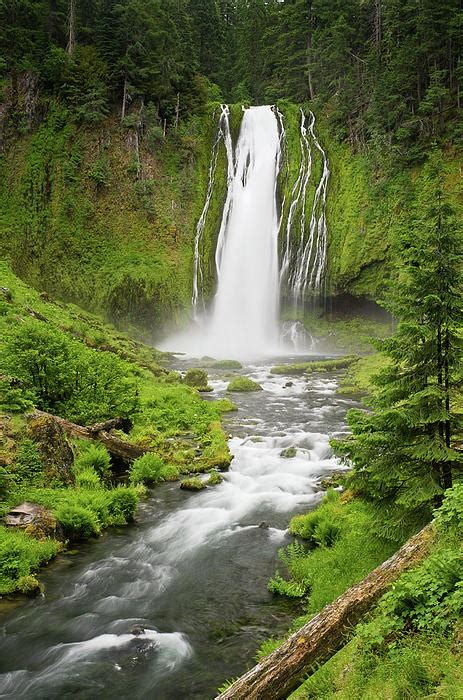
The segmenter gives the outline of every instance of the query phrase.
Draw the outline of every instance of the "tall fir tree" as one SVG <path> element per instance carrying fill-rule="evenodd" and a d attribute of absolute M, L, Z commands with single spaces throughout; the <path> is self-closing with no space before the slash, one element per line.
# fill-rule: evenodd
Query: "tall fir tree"
<path fill-rule="evenodd" d="M 425 168 L 425 183 L 413 227 L 404 232 L 399 243 L 403 267 L 393 290 L 388 307 L 399 319 L 396 333 L 379 347 L 389 359 L 389 365 L 374 379 L 378 389 L 372 402 L 373 412 L 354 410 L 347 415 L 353 435 L 333 443 L 335 451 L 353 469 L 350 481 L 352 487 L 383 507 L 386 518 L 391 528 L 412 517 L 427 519 L 432 507 L 438 503 L 445 489 L 450 488 L 454 477 L 461 474 L 463 459 L 462 453 L 454 448 L 455 437 L 461 428 L 453 400 L 460 377 L 462 356 L 461 328 L 463 317 L 461 302 L 462 284 L 462 241 L 453 210 L 446 199 L 442 166 L 439 157 L 435 156 Z"/>

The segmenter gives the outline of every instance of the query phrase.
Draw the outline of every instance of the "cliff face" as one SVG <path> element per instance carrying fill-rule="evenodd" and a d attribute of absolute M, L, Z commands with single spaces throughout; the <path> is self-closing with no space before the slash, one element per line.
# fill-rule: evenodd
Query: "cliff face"
<path fill-rule="evenodd" d="M 115 117 L 94 128 L 75 126 L 62 106 L 52 102 L 44 108 L 34 93 L 34 104 L 25 117 L 13 125 L 15 110 L 9 109 L 9 123 L 4 121 L 0 192 L 0 254 L 9 260 L 17 274 L 38 288 L 102 314 L 120 326 L 157 333 L 162 327 L 180 325 L 189 313 L 192 283 L 195 228 L 207 193 L 211 149 L 216 135 L 218 104 L 164 135 L 139 117 L 135 106 L 132 121 L 123 127 Z M 390 244 L 398 228 L 406 224 L 410 202 L 420 185 L 420 171 L 402 173 L 380 179 L 374 177 L 368 156 L 353 155 L 347 145 L 341 145 L 330 137 L 323 115 L 317 116 L 316 132 L 329 157 L 331 174 L 327 198 L 328 254 L 327 292 L 331 295 L 345 293 L 377 299 L 391 268 Z M 205 298 L 210 298 L 214 289 L 214 250 L 226 189 L 226 158 L 223 143 L 218 151 L 214 189 L 201 245 Z M 289 196 L 299 165 L 299 106 L 281 103 L 287 134 L 287 165 L 280 183 L 280 196 Z M 230 122 L 232 137 L 236 140 L 241 117 L 241 105 L 231 106 Z M 448 154 L 452 184 L 456 185 L 458 174 L 456 155 Z M 311 206 L 316 186 L 308 184 L 307 211 Z M 321 159 L 314 157 L 314 175 L 321 166 Z M 15 113 L 25 114 L 22 103 Z"/>

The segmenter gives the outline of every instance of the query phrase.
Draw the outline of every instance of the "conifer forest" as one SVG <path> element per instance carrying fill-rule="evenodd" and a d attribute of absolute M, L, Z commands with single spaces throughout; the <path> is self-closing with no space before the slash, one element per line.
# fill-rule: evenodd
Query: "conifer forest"
<path fill-rule="evenodd" d="M 463 692 L 463 4 L 455 0 L 0 0 L 0 697 L 16 699 L 247 700 L 458 700 Z"/>

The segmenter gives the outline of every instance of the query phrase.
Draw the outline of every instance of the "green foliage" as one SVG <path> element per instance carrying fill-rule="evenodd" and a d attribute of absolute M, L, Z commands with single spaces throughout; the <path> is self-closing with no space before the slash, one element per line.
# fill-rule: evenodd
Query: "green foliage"
<path fill-rule="evenodd" d="M 84 467 L 79 469 L 75 477 L 76 488 L 79 488 L 91 490 L 101 488 L 101 483 L 100 478 L 98 474 L 93 467 Z"/>
<path fill-rule="evenodd" d="M 207 372 L 203 370 L 194 368 L 187 369 L 187 371 L 184 378 L 184 382 L 189 386 L 199 389 L 203 389 L 207 388 L 207 383 L 208 379 Z"/>
<path fill-rule="evenodd" d="M 441 506 L 436 513 L 436 520 L 439 530 L 444 531 L 452 530 L 457 533 L 463 530 L 463 482 L 458 482 L 450 489 L 446 491 L 445 498 Z"/>
<path fill-rule="evenodd" d="M 210 474 L 207 482 L 208 487 L 209 486 L 217 485 L 223 482 L 223 476 L 216 470 L 212 470 L 209 474 Z"/>
<path fill-rule="evenodd" d="M 234 360 L 227 359 L 223 360 L 215 361 L 211 363 L 211 367 L 215 369 L 228 369 L 232 370 L 237 369 L 242 369 L 242 365 L 240 361 Z"/>
<path fill-rule="evenodd" d="M 190 478 L 183 479 L 180 484 L 180 488 L 187 490 L 198 491 L 202 490 L 207 488 L 207 484 L 198 477 L 188 477 Z"/>
<path fill-rule="evenodd" d="M 359 581 L 397 549 L 397 542 L 390 542 L 376 533 L 376 512 L 371 506 L 359 499 L 348 500 L 335 491 L 329 491 L 320 505 L 314 510 L 305 515 L 295 516 L 290 522 L 290 533 L 306 540 L 307 545 L 296 541 L 280 551 L 280 558 L 290 578 L 284 578 L 279 572 L 269 581 L 269 590 L 280 595 L 299 598 L 308 598 L 307 609 L 308 614 L 314 614 L 351 586 Z"/>
<path fill-rule="evenodd" d="M 20 443 L 16 452 L 14 466 L 11 475 L 15 482 L 19 484 L 23 482 L 38 485 L 43 485 L 43 465 L 40 452 L 35 442 L 28 438 L 24 438 Z"/>
<path fill-rule="evenodd" d="M 42 564 L 47 562 L 59 552 L 59 544 L 52 540 L 37 540 L 20 531 L 10 529 L 0 526 L 0 594 L 2 595 L 13 592 L 18 586 L 19 582 L 22 578 L 22 586 L 27 581 L 24 577 L 28 576 Z"/>
<path fill-rule="evenodd" d="M 122 524 L 132 521 L 138 504 L 138 498 L 137 493 L 134 489 L 130 489 L 120 486 L 108 492 L 108 509 L 111 519 L 114 524 Z"/>
<path fill-rule="evenodd" d="M 105 477 L 109 476 L 111 470 L 110 457 L 108 450 L 102 445 L 95 444 L 90 442 L 86 444 L 75 461 L 74 466 L 77 476 L 86 470 L 93 470 L 100 477 Z"/>
<path fill-rule="evenodd" d="M 129 477 L 132 484 L 140 484 L 153 485 L 163 480 L 162 471 L 165 467 L 165 463 L 160 456 L 151 452 L 149 452 L 134 460 L 129 470 Z"/>
<path fill-rule="evenodd" d="M 399 242 L 403 262 L 390 296 L 389 306 L 400 320 L 393 336 L 381 344 L 380 349 L 390 360 L 373 381 L 378 388 L 372 401 L 375 412 L 351 411 L 348 418 L 353 435 L 344 440 L 333 442 L 336 453 L 348 464 L 354 467 L 350 483 L 367 497 L 389 508 L 384 514 L 389 526 L 395 522 L 399 524 L 411 516 L 417 524 L 429 518 L 431 507 L 452 484 L 453 475 L 457 476 L 462 466 L 461 455 L 452 448 L 459 421 L 452 400 L 458 385 L 462 346 L 460 336 L 461 314 L 461 266 L 459 258 L 460 242 L 453 211 L 445 199 L 440 161 L 432 160 L 425 171 L 428 179 L 427 196 L 415 213 L 416 226 L 403 232 Z"/>
<path fill-rule="evenodd" d="M 75 539 L 87 539 L 92 536 L 100 534 L 100 523 L 95 512 L 81 505 L 64 503 L 57 508 L 55 512 L 58 521 L 62 527 L 66 536 Z"/>
<path fill-rule="evenodd" d="M 13 376 L 17 377 L 29 390 L 39 408 L 60 414 L 78 422 L 90 422 L 116 415 L 127 416 L 137 408 L 136 388 L 128 366 L 112 354 L 96 352 L 71 339 L 62 332 L 39 321 L 31 320 L 14 327 L 6 338 L 1 357 L 3 367 Z"/>
<path fill-rule="evenodd" d="M 17 584 L 17 589 L 22 593 L 26 595 L 32 595 L 40 591 L 41 587 L 38 580 L 35 575 L 28 574 L 19 578 Z"/>

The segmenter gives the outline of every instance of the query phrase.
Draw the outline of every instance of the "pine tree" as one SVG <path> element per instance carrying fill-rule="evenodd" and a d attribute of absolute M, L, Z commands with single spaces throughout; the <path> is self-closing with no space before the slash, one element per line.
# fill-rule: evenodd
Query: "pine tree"
<path fill-rule="evenodd" d="M 395 334 L 382 344 L 381 350 L 390 360 L 390 365 L 376 377 L 377 392 L 373 401 L 373 413 L 355 409 L 347 416 L 353 435 L 343 440 L 334 442 L 335 452 L 352 468 L 351 485 L 373 501 L 387 507 L 389 519 L 399 521 L 408 516 L 428 517 L 431 507 L 439 502 L 444 490 L 451 487 L 454 474 L 460 474 L 463 460 L 460 452 L 453 448 L 454 437 L 458 429 L 458 419 L 453 402 L 462 356 L 460 330 L 463 319 L 461 303 L 462 280 L 461 265 L 461 233 L 457 228 L 454 213 L 445 196 L 442 166 L 438 157 L 433 157 L 425 169 L 425 183 L 420 200 L 420 211 L 415 212 L 415 225 L 401 236 L 400 244 L 403 265 L 388 307 L 400 319 Z"/>

